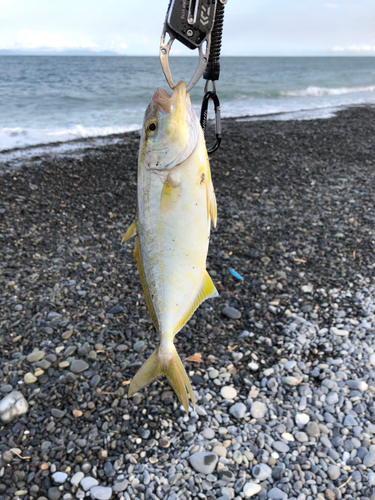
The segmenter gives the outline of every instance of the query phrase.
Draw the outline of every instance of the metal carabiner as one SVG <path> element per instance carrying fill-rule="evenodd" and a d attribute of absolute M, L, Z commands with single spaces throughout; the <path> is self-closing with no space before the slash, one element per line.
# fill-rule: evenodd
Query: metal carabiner
<path fill-rule="evenodd" d="M 200 122 L 205 135 L 206 130 L 208 109 L 208 105 L 210 100 L 212 100 L 214 105 L 215 117 L 215 136 L 216 138 L 214 144 L 209 148 L 207 148 L 207 153 L 210 154 L 214 153 L 219 147 L 221 143 L 221 117 L 220 104 L 218 96 L 217 96 L 214 82 L 212 82 L 212 91 L 207 91 L 208 85 L 208 80 L 205 87 L 205 94 L 203 98 L 201 110 Z"/>
<path fill-rule="evenodd" d="M 177 37 L 169 30 L 167 23 L 165 22 L 161 38 L 160 49 L 159 53 L 161 65 L 166 79 L 172 91 L 175 87 L 175 86 L 169 65 L 169 56 L 170 50 L 174 41 Z M 201 45 L 198 47 L 199 53 L 199 60 L 195 71 L 187 87 L 187 92 L 191 91 L 203 74 L 206 68 L 208 60 L 211 41 L 211 35 L 209 34 L 205 41 L 206 43 Z M 169 43 L 165 43 L 166 32 L 169 36 Z M 203 47 L 205 44 L 205 50 Z"/>

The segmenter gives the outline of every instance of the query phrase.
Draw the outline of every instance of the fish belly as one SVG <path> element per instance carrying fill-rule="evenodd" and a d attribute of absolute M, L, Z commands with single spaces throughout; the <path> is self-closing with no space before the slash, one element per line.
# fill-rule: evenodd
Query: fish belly
<path fill-rule="evenodd" d="M 208 207 L 208 184 L 211 180 L 207 154 L 204 147 L 198 147 L 185 162 L 169 171 L 159 172 L 144 168 L 140 173 L 138 199 L 138 233 L 141 257 L 148 291 L 158 320 L 159 330 L 163 338 L 172 338 L 188 319 L 187 314 L 196 300 L 206 276 L 206 261 L 210 230 L 210 219 Z"/>

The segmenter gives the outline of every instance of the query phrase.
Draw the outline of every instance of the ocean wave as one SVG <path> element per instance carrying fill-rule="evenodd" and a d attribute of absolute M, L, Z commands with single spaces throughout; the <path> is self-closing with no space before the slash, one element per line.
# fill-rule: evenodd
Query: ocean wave
<path fill-rule="evenodd" d="M 375 92 L 375 85 L 370 86 L 362 87 L 350 87 L 330 88 L 324 87 L 310 86 L 305 89 L 301 90 L 289 91 L 281 91 L 280 95 L 288 97 L 319 97 L 329 95 L 342 95 L 356 93 Z"/>
<path fill-rule="evenodd" d="M 40 144 L 45 144 L 57 142 L 64 142 L 76 139 L 85 138 L 106 136 L 123 133 L 140 129 L 140 124 L 132 124 L 127 126 L 107 126 L 103 127 L 95 126 L 86 127 L 82 125 L 77 125 L 70 127 L 58 129 L 39 129 L 16 127 L 6 127 L 0 128 L 0 151 L 17 148 Z"/>

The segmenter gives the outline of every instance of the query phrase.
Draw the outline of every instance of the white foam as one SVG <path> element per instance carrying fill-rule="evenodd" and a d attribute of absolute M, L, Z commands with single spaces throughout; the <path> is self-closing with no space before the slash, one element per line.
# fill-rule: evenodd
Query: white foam
<path fill-rule="evenodd" d="M 281 91 L 280 95 L 288 97 L 320 97 L 330 95 L 341 95 L 357 93 L 375 92 L 375 85 L 370 86 L 362 87 L 344 87 L 334 88 L 311 86 L 307 87 L 306 89 L 289 91 Z"/>
<path fill-rule="evenodd" d="M 99 137 L 123 133 L 140 129 L 140 124 L 134 124 L 126 126 L 85 127 L 78 124 L 71 127 L 58 129 L 39 129 L 15 127 L 8 127 L 0 128 L 0 151 L 40 144 L 46 144 L 56 142 L 65 142 L 80 138 Z"/>
<path fill-rule="evenodd" d="M 334 117 L 339 110 L 343 109 L 343 107 L 331 107 L 329 108 L 309 109 L 289 112 L 285 112 L 272 114 L 262 115 L 240 118 L 236 120 L 237 122 L 254 121 L 262 121 L 269 120 L 278 121 L 276 120 L 283 121 L 294 120 L 299 121 L 321 119 L 326 119 Z"/>

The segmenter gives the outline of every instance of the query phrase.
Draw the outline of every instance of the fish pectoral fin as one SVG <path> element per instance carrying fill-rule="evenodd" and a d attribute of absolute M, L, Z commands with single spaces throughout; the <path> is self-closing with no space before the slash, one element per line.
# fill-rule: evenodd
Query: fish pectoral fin
<path fill-rule="evenodd" d="M 128 229 L 122 239 L 121 244 L 125 243 L 127 240 L 134 236 L 138 234 L 137 222 L 135 219 Z"/>
<path fill-rule="evenodd" d="M 139 238 L 137 238 L 134 250 L 134 255 L 137 265 L 143 290 L 145 297 L 146 302 L 150 316 L 157 331 L 159 331 L 159 326 L 158 321 L 150 294 L 146 279 L 141 256 L 139 241 Z"/>
<path fill-rule="evenodd" d="M 217 219 L 217 207 L 216 198 L 213 186 L 212 180 L 210 178 L 210 182 L 207 185 L 207 200 L 208 212 L 210 216 L 213 223 L 214 227 L 216 227 Z"/>
<path fill-rule="evenodd" d="M 197 294 L 193 299 L 189 305 L 181 319 L 177 324 L 175 329 L 173 333 L 176 334 L 183 327 L 193 314 L 202 302 L 209 298 L 218 296 L 218 293 L 214 284 L 209 274 L 205 271 L 204 277 L 200 287 Z"/>
<path fill-rule="evenodd" d="M 181 183 L 174 182 L 173 178 L 169 175 L 166 179 L 164 183 L 160 198 L 160 211 L 163 216 L 171 212 L 178 204 L 180 199 L 182 188 Z"/>
<path fill-rule="evenodd" d="M 195 410 L 195 400 L 191 385 L 181 360 L 175 348 L 173 352 L 167 360 L 164 357 L 162 363 L 158 347 L 142 366 L 133 379 L 129 387 L 128 396 L 132 396 L 161 375 L 165 375 L 169 381 L 179 400 L 188 413 L 189 405 L 187 391 L 189 394 Z"/>

